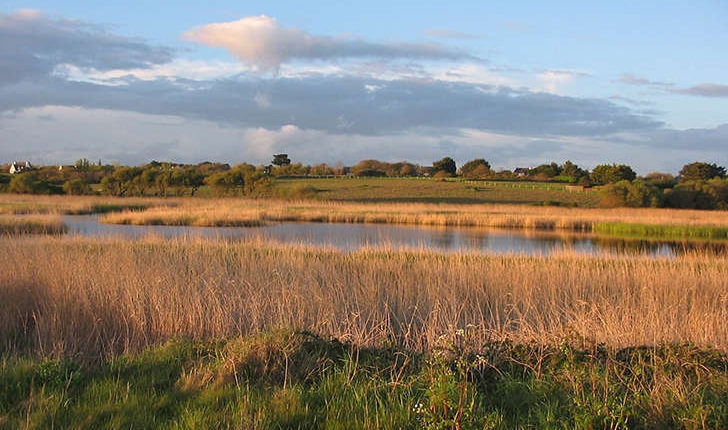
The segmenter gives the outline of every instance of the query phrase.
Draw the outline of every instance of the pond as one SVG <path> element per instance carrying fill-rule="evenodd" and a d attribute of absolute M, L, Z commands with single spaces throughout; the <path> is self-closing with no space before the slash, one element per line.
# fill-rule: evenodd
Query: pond
<path fill-rule="evenodd" d="M 548 233 L 519 230 L 502 230 L 475 228 L 449 228 L 380 224 L 282 223 L 259 227 L 202 227 L 180 226 L 140 226 L 107 224 L 99 223 L 99 215 L 63 216 L 70 234 L 89 237 L 110 236 L 136 239 L 151 235 L 167 238 L 186 237 L 237 239 L 259 239 L 285 243 L 292 243 L 316 246 L 330 246 L 349 251 L 367 247 L 387 246 L 393 248 L 424 248 L 444 252 L 483 252 L 504 254 L 509 253 L 537 255 L 548 255 L 566 250 L 587 254 L 609 252 L 630 253 L 657 256 L 673 256 L 695 249 L 711 249 L 717 252 L 727 252 L 726 243 L 678 242 L 668 242 L 610 239 L 587 234 Z"/>

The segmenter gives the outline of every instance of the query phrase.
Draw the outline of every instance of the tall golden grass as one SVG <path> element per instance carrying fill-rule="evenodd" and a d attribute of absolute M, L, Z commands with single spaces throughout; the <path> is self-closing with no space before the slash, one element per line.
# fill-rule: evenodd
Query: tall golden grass
<path fill-rule="evenodd" d="M 145 198 L 127 198 L 96 196 L 39 195 L 28 195 L 1 193 L 0 198 L 0 214 L 86 214 L 100 212 L 116 208 L 121 209 L 131 207 L 148 207 L 162 205 L 169 207 L 178 204 L 179 199 Z"/>
<path fill-rule="evenodd" d="M 40 234 L 60 234 L 65 233 L 67 229 L 59 215 L 34 215 L 24 216 L 4 215 L 0 214 L 0 235 Z M 11 237 L 6 237 L 7 241 Z"/>
<path fill-rule="evenodd" d="M 619 222 L 666 225 L 707 226 L 728 226 L 728 213 L 721 211 L 622 208 L 618 209 L 597 209 L 529 206 L 521 205 L 474 205 L 407 203 L 377 204 L 333 202 L 225 199 L 213 200 L 188 200 L 179 201 L 176 207 L 156 206 L 140 212 L 127 212 L 107 214 L 102 218 L 103 222 L 125 224 L 161 224 L 211 226 L 234 225 L 256 225 L 268 222 L 290 222 L 303 221 L 357 223 L 390 223 L 437 226 L 459 226 L 588 231 L 594 224 L 602 222 Z"/>
<path fill-rule="evenodd" d="M 0 340 L 5 350 L 94 359 L 137 350 L 173 337 L 220 338 L 248 334 L 282 327 L 313 331 L 365 346 L 397 345 L 423 352 L 435 347 L 442 337 L 464 328 L 474 335 L 474 347 L 498 339 L 549 344 L 572 340 L 602 343 L 614 347 L 688 341 L 728 351 L 728 290 L 727 286 L 728 257 L 696 253 L 672 259 L 625 256 L 587 256 L 568 253 L 547 257 L 515 255 L 439 254 L 423 250 L 366 249 L 352 253 L 292 245 L 214 240 L 148 238 L 135 242 L 113 239 L 34 237 L 0 244 Z"/>

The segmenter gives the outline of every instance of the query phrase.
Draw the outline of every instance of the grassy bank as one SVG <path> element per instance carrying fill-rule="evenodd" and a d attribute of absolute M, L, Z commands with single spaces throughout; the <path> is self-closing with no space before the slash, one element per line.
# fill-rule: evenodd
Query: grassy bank
<path fill-rule="evenodd" d="M 444 341 L 441 349 L 425 355 L 395 348 L 368 349 L 321 338 L 310 334 L 282 331 L 215 342 L 173 340 L 138 353 L 114 357 L 95 367 L 85 367 L 71 360 L 34 360 L 15 358 L 0 362 L 0 426 L 11 428 L 249 428 L 488 429 L 539 428 L 659 428 L 682 429 L 725 428 L 728 424 L 728 358 L 716 351 L 683 345 L 613 350 L 598 346 L 585 349 L 492 343 L 484 346 L 478 354 L 463 354 L 460 345 L 467 340 L 467 331 Z"/>
<path fill-rule="evenodd" d="M 175 199 L 145 198 L 122 198 L 87 196 L 61 196 L 57 195 L 45 196 L 34 195 L 0 194 L 0 214 L 49 214 L 76 215 L 113 212 L 127 210 L 141 210 L 151 207 L 163 205 L 169 207 L 175 206 L 179 201 Z"/>
<path fill-rule="evenodd" d="M 634 223 L 612 222 L 595 223 L 592 228 L 593 232 L 614 237 L 641 238 L 655 238 L 691 240 L 728 240 L 728 226 L 707 226 L 695 225 L 691 226 L 681 225 L 655 225 Z"/>
<path fill-rule="evenodd" d="M 10 235 L 14 236 L 28 234 L 61 234 L 65 233 L 67 229 L 60 217 L 51 215 L 47 216 L 42 215 L 18 217 L 14 216 L 0 215 L 0 235 Z"/>

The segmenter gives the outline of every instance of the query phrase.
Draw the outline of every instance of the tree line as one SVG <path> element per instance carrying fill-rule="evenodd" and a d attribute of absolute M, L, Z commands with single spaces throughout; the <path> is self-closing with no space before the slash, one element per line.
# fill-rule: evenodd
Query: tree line
<path fill-rule="evenodd" d="M 347 176 L 366 177 L 409 177 L 460 178 L 472 180 L 517 180 L 557 182 L 580 185 L 586 188 L 596 186 L 600 194 L 603 206 L 662 207 L 711 209 L 728 209 L 728 181 L 725 167 L 705 162 L 695 162 L 684 165 L 677 175 L 655 172 L 639 177 L 630 166 L 622 164 L 602 164 L 589 171 L 568 160 L 561 164 L 553 162 L 530 168 L 517 168 L 513 170 L 494 170 L 485 158 L 472 159 L 458 168 L 452 157 L 445 157 L 426 166 L 404 161 L 394 162 L 366 159 L 352 166 L 320 164 L 312 165 L 294 164 L 287 154 L 274 154 L 270 164 L 257 166 L 247 163 L 233 165 L 206 161 L 198 164 L 186 164 L 154 161 L 138 166 L 105 165 L 81 159 L 71 166 L 42 166 L 17 174 L 0 173 L 0 191 L 13 193 L 127 196 L 195 196 L 200 188 L 207 187 L 210 195 L 222 197 L 245 196 L 249 197 L 268 196 L 275 178 L 286 177 Z"/>

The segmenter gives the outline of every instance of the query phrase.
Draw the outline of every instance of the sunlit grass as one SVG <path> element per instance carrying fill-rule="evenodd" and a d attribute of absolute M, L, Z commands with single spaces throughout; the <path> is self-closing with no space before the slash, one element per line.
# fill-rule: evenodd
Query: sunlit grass
<path fill-rule="evenodd" d="M 549 230 L 582 231 L 595 231 L 596 226 L 632 225 L 663 226 L 680 226 L 687 230 L 723 230 L 728 227 L 728 212 L 662 209 L 594 209 L 526 206 L 522 205 L 484 205 L 401 203 L 377 204 L 363 203 L 303 201 L 223 199 L 198 201 L 186 200 L 173 207 L 158 206 L 142 211 L 111 213 L 102 217 L 102 222 L 125 224 L 157 224 L 211 226 L 235 226 L 258 225 L 276 222 L 390 223 L 396 224 Z M 613 231 L 601 229 L 601 233 L 609 233 Z M 654 232 L 667 231 L 663 228 Z"/>
<path fill-rule="evenodd" d="M 23 216 L 21 217 L 9 215 L 0 215 L 0 235 L 9 235 L 3 240 L 12 240 L 12 236 L 27 234 L 60 234 L 64 233 L 68 230 L 59 216 L 53 215 L 45 215 Z"/>
<path fill-rule="evenodd" d="M 241 241 L 147 238 L 135 241 L 109 238 L 22 236 L 0 244 L 0 427 L 17 428 L 391 428 L 723 428 L 728 426 L 728 325 L 727 256 L 695 251 L 672 259 L 613 255 L 580 255 L 567 251 L 551 256 L 457 254 L 373 248 L 350 252 L 253 240 Z"/>
<path fill-rule="evenodd" d="M 242 243 L 191 239 L 166 240 L 153 238 L 130 242 L 118 239 L 38 238 L 17 239 L 0 247 L 0 293 L 5 304 L 0 311 L 0 339 L 8 348 L 60 357 L 80 354 L 91 359 L 137 350 L 180 336 L 201 339 L 246 335 L 282 327 L 313 332 L 366 346 L 396 345 L 416 351 L 430 351 L 441 336 L 470 324 L 478 327 L 475 346 L 502 339 L 553 344 L 568 338 L 583 339 L 615 347 L 686 341 L 728 350 L 728 293 L 725 289 L 726 257 L 697 252 L 670 259 L 627 256 L 585 256 L 566 251 L 550 257 L 515 255 L 439 254 L 428 251 L 403 251 L 375 248 L 348 253 L 302 246 L 277 245 L 255 240 Z"/>
<path fill-rule="evenodd" d="M 139 210 L 159 205 L 172 206 L 178 203 L 176 199 L 143 198 L 123 198 L 88 196 L 61 196 L 53 195 L 49 196 L 9 194 L 2 193 L 0 197 L 0 214 L 64 214 L 68 215 L 81 214 L 103 213 L 124 210 Z"/>

